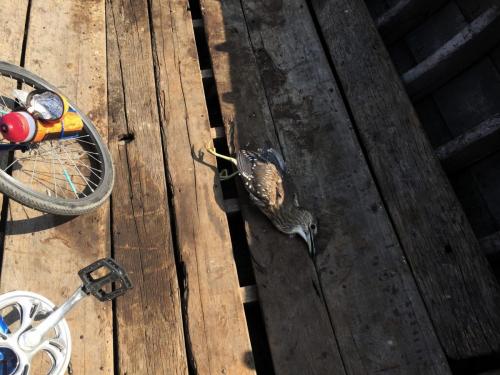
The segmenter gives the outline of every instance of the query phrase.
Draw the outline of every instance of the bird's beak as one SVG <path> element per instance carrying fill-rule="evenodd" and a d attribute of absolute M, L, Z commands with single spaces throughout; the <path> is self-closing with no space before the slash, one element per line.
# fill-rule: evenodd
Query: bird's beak
<path fill-rule="evenodd" d="M 315 257 L 315 249 L 314 236 L 313 232 L 309 229 L 307 232 L 308 238 L 306 241 L 308 245 L 308 248 L 311 259 Z"/>
<path fill-rule="evenodd" d="M 314 233 L 309 229 L 305 231 L 301 228 L 302 229 L 298 231 L 298 233 L 306 242 L 308 246 L 308 248 L 309 254 L 311 258 L 314 258 L 315 254 Z"/>

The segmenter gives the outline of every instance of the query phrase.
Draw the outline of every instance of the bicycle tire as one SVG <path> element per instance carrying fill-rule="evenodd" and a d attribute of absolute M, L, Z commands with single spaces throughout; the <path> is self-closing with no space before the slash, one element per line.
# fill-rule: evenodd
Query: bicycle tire
<path fill-rule="evenodd" d="M 0 171 L 0 192 L 17 202 L 36 210 L 51 214 L 69 216 L 75 216 L 84 214 L 94 210 L 103 204 L 110 195 L 114 184 L 114 169 L 109 150 L 91 120 L 73 103 L 69 101 L 70 106 L 77 112 L 82 119 L 84 124 L 84 128 L 91 138 L 99 151 L 99 155 L 101 159 L 104 171 L 100 183 L 90 195 L 77 199 L 62 199 L 46 195 L 33 191 L 18 181 L 1 168 Z M 6 76 L 27 84 L 34 87 L 48 89 L 61 95 L 65 95 L 57 88 L 38 76 L 21 67 L 6 62 L 0 61 L 0 76 Z"/>

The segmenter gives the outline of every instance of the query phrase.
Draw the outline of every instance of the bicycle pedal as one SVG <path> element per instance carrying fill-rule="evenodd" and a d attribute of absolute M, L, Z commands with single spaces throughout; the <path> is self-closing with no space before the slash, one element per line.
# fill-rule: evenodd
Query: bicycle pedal
<path fill-rule="evenodd" d="M 122 295 L 133 287 L 131 281 L 123 268 L 111 258 L 103 258 L 80 270 L 78 274 L 83 282 L 82 288 L 87 294 L 91 294 L 101 301 L 105 301 L 112 300 Z"/>

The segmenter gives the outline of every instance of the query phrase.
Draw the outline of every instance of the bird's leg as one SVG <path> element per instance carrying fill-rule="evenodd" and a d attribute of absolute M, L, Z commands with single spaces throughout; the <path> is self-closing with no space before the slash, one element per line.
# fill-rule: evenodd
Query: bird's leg
<path fill-rule="evenodd" d="M 219 175 L 219 177 L 221 181 L 225 181 L 230 179 L 234 177 L 240 173 L 238 171 L 231 173 L 233 174 L 228 174 L 228 173 L 227 169 L 223 169 Z"/>
<path fill-rule="evenodd" d="M 213 155 L 222 159 L 227 160 L 234 164 L 236 167 L 237 165 L 237 160 L 234 158 L 217 153 L 214 147 L 211 147 L 209 143 L 207 143 L 205 147 L 207 151 Z"/>
<path fill-rule="evenodd" d="M 234 158 L 217 153 L 214 147 L 211 147 L 209 143 L 207 143 L 205 147 L 208 152 L 215 156 L 229 161 L 235 165 L 236 167 L 237 165 L 237 160 Z M 231 174 L 228 174 L 228 171 L 224 168 L 219 175 L 220 180 L 223 181 L 228 180 L 232 178 L 237 175 L 238 175 L 239 172 L 237 171 Z"/>

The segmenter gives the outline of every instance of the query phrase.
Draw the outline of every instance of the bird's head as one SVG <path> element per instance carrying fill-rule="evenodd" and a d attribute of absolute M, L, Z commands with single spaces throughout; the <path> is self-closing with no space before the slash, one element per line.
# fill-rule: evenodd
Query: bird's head
<path fill-rule="evenodd" d="M 315 254 L 315 250 L 314 237 L 317 233 L 317 223 L 315 219 L 312 214 L 308 211 L 301 208 L 297 208 L 297 212 L 296 217 L 297 221 L 295 226 L 293 232 L 301 236 L 306 242 L 308 246 L 308 250 L 311 257 L 314 258 Z"/>

